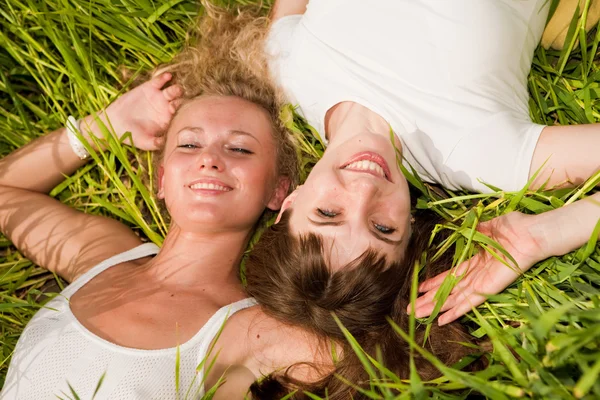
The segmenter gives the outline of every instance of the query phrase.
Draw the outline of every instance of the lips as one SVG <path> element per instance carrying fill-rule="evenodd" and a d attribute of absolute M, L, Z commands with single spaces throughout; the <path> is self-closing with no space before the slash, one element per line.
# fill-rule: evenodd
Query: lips
<path fill-rule="evenodd" d="M 372 152 L 362 152 L 353 156 L 344 164 L 339 168 L 342 169 L 356 172 L 367 173 L 377 177 L 385 179 L 392 183 L 391 172 L 385 159 L 379 154 Z"/>
<path fill-rule="evenodd" d="M 197 180 L 188 185 L 189 188 L 198 193 L 205 194 L 220 194 L 229 192 L 233 190 L 232 187 L 219 180 L 210 178 L 206 178 Z"/>

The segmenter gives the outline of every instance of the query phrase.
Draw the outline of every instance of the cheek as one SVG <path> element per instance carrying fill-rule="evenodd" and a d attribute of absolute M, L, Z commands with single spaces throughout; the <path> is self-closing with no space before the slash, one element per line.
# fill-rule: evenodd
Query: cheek
<path fill-rule="evenodd" d="M 163 185 L 165 189 L 179 187 L 185 185 L 185 173 L 189 167 L 189 162 L 186 162 L 185 157 L 179 156 L 173 156 L 166 160 L 163 166 Z"/>
<path fill-rule="evenodd" d="M 246 162 L 239 162 L 234 164 L 231 169 L 231 173 L 234 174 L 238 182 L 248 190 L 253 190 L 257 192 L 262 192 L 272 190 L 274 187 L 275 165 L 274 160 L 246 160 Z"/>

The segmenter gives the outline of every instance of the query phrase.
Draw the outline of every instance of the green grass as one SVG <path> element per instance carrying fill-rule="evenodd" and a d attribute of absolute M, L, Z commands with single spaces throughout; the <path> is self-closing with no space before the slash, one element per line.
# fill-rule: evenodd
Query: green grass
<path fill-rule="evenodd" d="M 196 1 L 104 0 L 85 1 L 81 0 L 6 0 L 0 9 L 0 156 L 5 155 L 42 134 L 62 126 L 68 114 L 80 117 L 104 106 L 126 89 L 130 78 L 170 59 L 182 45 L 186 30 L 198 13 Z M 549 399 L 600 398 L 600 252 L 595 241 L 575 252 L 541 262 L 507 290 L 491 299 L 465 318 L 477 338 L 487 337 L 495 344 L 485 371 L 470 374 L 439 364 L 413 341 L 411 333 L 398 332 L 442 370 L 443 377 L 424 383 L 414 373 L 407 382 L 391 376 L 369 354 L 361 357 L 367 369 L 372 371 L 374 382 L 368 393 L 373 398 L 425 398 L 460 399 L 475 391 L 493 399 L 528 397 Z M 563 52 L 537 50 L 529 80 L 531 115 L 535 122 L 546 124 L 576 124 L 600 121 L 600 58 L 598 54 L 600 29 L 585 35 L 580 19 L 574 19 L 567 47 Z M 51 193 L 62 201 L 85 212 L 112 216 L 125 222 L 154 242 L 160 243 L 166 228 L 156 211 L 145 177 L 150 168 L 148 155 L 122 146 L 115 141 L 111 144 L 112 152 L 98 155 L 96 161 L 69 178 Z M 594 184 L 583 186 L 581 190 L 546 191 L 473 195 L 443 191 L 415 181 L 423 193 L 417 207 L 432 209 L 447 220 L 439 229 L 451 229 L 451 236 L 439 250 L 456 253 L 455 260 L 474 251 L 478 241 L 469 234 L 478 214 L 486 218 L 503 214 L 514 209 L 534 213 L 550 210 L 592 192 Z M 23 328 L 45 300 L 44 291 L 57 292 L 64 283 L 22 257 L 8 241 L 0 236 L 0 386 L 3 382 L 11 354 Z M 322 149 L 307 138 L 304 143 L 304 176 Z M 307 126 L 287 111 L 284 118 L 299 132 L 307 132 Z"/>

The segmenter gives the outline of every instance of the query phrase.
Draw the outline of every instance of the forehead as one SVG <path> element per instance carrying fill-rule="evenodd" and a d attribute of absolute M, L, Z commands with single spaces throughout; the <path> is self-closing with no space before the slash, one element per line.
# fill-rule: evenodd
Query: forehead
<path fill-rule="evenodd" d="M 383 256 L 389 260 L 395 260 L 401 257 L 400 249 L 396 246 L 387 245 L 376 242 L 367 236 L 357 235 L 351 236 L 344 234 L 339 235 L 331 234 L 321 234 L 325 251 L 324 255 L 329 265 L 332 270 L 337 270 L 351 263 L 360 257 L 365 253 L 371 251 Z M 363 236 L 357 238 L 356 236 Z"/>
<path fill-rule="evenodd" d="M 293 221 L 290 219 L 291 228 L 295 236 L 302 236 L 310 234 L 314 234 L 321 239 L 323 247 L 323 255 L 329 267 L 334 271 L 338 270 L 354 261 L 360 257 L 366 252 L 371 251 L 383 256 L 388 260 L 398 261 L 403 258 L 405 250 L 404 246 L 399 246 L 386 244 L 376 240 L 367 232 L 351 232 L 348 228 L 334 227 L 330 227 L 314 230 L 304 225 L 300 227 L 294 225 Z"/>
<path fill-rule="evenodd" d="M 181 105 L 174 117 L 170 127 L 170 131 L 176 130 L 183 126 L 197 126 L 217 124 L 225 124 L 232 129 L 247 130 L 258 133 L 265 131 L 270 134 L 271 132 L 271 122 L 267 111 L 258 105 L 238 97 L 232 96 L 201 96 L 187 101 Z"/>

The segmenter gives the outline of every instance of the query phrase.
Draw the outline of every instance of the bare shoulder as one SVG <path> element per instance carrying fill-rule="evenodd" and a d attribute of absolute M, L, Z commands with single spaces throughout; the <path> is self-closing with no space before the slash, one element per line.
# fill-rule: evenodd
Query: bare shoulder
<path fill-rule="evenodd" d="M 286 369 L 291 366 L 296 366 L 290 371 L 296 379 L 309 380 L 316 379 L 314 367 L 326 367 L 331 364 L 331 351 L 329 342 L 321 340 L 311 333 L 297 326 L 286 324 L 271 317 L 264 313 L 260 307 L 253 307 L 245 316 L 244 326 L 247 332 L 246 343 L 251 355 L 246 361 L 246 367 L 252 371 L 256 376 L 261 376 Z"/>
<path fill-rule="evenodd" d="M 247 376 L 251 373 L 256 379 L 272 373 L 286 370 L 289 366 L 294 366 L 289 371 L 294 378 L 309 381 L 319 380 L 323 373 L 328 373 L 331 369 L 332 364 L 330 343 L 319 340 L 312 334 L 296 326 L 285 324 L 265 314 L 259 305 L 239 311 L 230 317 L 214 346 L 214 354 L 219 353 L 212 369 L 207 375 L 207 387 L 216 383 L 220 377 L 228 376 L 232 370 L 242 368 Z"/>

